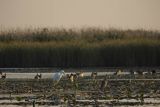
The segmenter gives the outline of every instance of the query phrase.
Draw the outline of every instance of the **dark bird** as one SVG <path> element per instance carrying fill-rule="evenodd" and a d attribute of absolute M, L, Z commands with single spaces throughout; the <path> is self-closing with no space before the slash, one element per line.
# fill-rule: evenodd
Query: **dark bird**
<path fill-rule="evenodd" d="M 38 74 L 38 72 L 34 78 L 37 79 L 41 79 L 42 78 L 42 74 Z"/>
<path fill-rule="evenodd" d="M 100 90 L 103 91 L 107 85 L 108 83 L 106 75 L 105 77 L 102 81 L 101 83 Z"/>
<path fill-rule="evenodd" d="M 3 79 L 7 78 L 6 77 L 6 73 L 3 74 L 2 72 L 1 77 Z"/>
<path fill-rule="evenodd" d="M 94 79 L 97 77 L 97 72 L 92 72 L 91 76 L 93 80 Z"/>

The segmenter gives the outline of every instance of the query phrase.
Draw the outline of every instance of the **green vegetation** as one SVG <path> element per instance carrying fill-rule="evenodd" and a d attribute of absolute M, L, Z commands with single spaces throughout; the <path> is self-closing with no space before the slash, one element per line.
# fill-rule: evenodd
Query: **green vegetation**
<path fill-rule="evenodd" d="M 137 30 L 127 30 L 107 29 L 109 30 L 96 28 L 76 29 L 49 29 L 45 28 L 43 29 L 36 29 L 16 30 L 0 32 L 0 67 L 113 67 L 122 66 L 126 67 L 137 66 L 159 66 L 160 62 L 160 32 L 153 31 Z"/>
<path fill-rule="evenodd" d="M 21 101 L 23 99 L 21 97 L 17 96 L 16 99 L 17 101 Z"/>

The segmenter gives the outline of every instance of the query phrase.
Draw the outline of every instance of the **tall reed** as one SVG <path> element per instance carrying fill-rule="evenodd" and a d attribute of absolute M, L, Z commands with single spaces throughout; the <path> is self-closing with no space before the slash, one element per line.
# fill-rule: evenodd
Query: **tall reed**
<path fill-rule="evenodd" d="M 48 29 L 43 29 L 31 30 L 20 30 L 1 32 L 0 35 L 0 67 L 112 67 L 123 66 L 127 67 L 134 66 L 159 66 L 160 62 L 160 33 L 155 31 L 133 30 L 122 30 L 112 29 L 108 30 L 95 28 L 91 28 L 75 30 L 71 29 L 68 30 L 64 29 Z"/>

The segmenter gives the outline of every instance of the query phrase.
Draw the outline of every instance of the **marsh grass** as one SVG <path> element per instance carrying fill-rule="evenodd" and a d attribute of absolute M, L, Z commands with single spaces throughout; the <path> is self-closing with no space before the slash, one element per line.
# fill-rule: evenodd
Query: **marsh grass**
<path fill-rule="evenodd" d="M 160 33 L 157 31 L 133 30 L 102 29 L 96 28 L 90 28 L 74 30 L 72 29 L 49 29 L 45 28 L 43 29 L 36 29 L 16 30 L 1 32 L 0 35 L 0 67 L 104 67 L 131 66 L 159 66 L 160 62 Z"/>

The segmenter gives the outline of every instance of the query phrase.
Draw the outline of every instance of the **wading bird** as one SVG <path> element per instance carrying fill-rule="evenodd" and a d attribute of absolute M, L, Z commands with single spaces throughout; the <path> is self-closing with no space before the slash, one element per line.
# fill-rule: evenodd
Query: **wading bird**
<path fill-rule="evenodd" d="M 75 82 L 73 81 L 77 80 L 78 76 L 77 74 L 70 73 L 72 74 L 68 74 L 67 77 L 71 82 Z"/>
<path fill-rule="evenodd" d="M 156 70 L 152 70 L 151 73 L 153 75 L 157 74 L 156 73 Z"/>
<path fill-rule="evenodd" d="M 92 72 L 91 76 L 93 80 L 94 79 L 97 77 L 97 72 Z"/>
<path fill-rule="evenodd" d="M 73 82 L 74 80 L 74 74 L 71 73 L 69 76 L 70 81 Z"/>
<path fill-rule="evenodd" d="M 38 72 L 34 78 L 37 79 L 41 79 L 42 78 L 42 74 L 40 73 L 39 75 Z"/>
<path fill-rule="evenodd" d="M 4 73 L 1 73 L 1 78 L 4 79 L 6 78 L 6 73 L 2 74 Z"/>
<path fill-rule="evenodd" d="M 114 73 L 114 74 L 116 77 L 117 80 L 117 77 L 121 78 L 122 74 L 123 71 L 120 69 Z"/>
<path fill-rule="evenodd" d="M 78 73 L 75 74 L 79 77 L 84 77 L 84 73 L 82 71 Z"/>
<path fill-rule="evenodd" d="M 59 82 L 60 80 L 65 74 L 64 70 L 62 70 L 60 71 L 55 74 L 54 73 L 52 80 L 53 78 L 53 81 Z"/>
<path fill-rule="evenodd" d="M 106 76 L 105 76 L 101 83 L 100 90 L 103 91 L 106 87 L 108 83 L 107 78 Z"/>
<path fill-rule="evenodd" d="M 120 69 L 114 73 L 114 75 L 118 75 L 117 76 L 122 74 L 122 70 Z"/>

